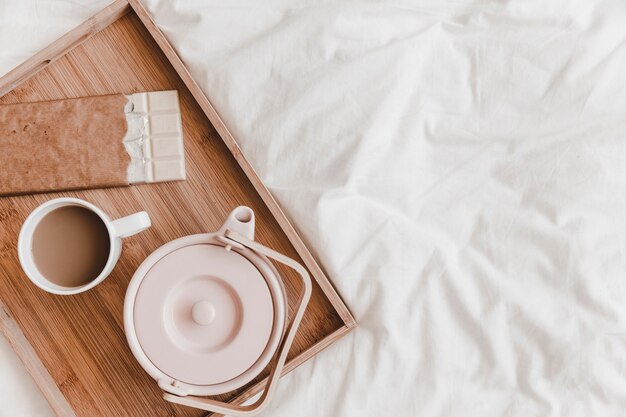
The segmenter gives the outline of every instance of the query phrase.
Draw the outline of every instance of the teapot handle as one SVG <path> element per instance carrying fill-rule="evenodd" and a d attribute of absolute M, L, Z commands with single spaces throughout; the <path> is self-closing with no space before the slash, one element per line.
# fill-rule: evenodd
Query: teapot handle
<path fill-rule="evenodd" d="M 295 270 L 300 275 L 303 285 L 303 289 L 299 296 L 295 315 L 287 326 L 285 334 L 278 347 L 278 357 L 270 372 L 266 386 L 262 394 L 254 403 L 247 405 L 235 405 L 203 397 L 189 396 L 183 397 L 169 393 L 164 393 L 163 398 L 167 401 L 208 411 L 237 416 L 249 416 L 257 414 L 266 407 L 275 389 L 292 343 L 310 298 L 312 290 L 312 284 L 308 272 L 302 265 L 290 258 L 230 230 L 225 230 L 224 236 L 229 239 L 266 256 Z"/>

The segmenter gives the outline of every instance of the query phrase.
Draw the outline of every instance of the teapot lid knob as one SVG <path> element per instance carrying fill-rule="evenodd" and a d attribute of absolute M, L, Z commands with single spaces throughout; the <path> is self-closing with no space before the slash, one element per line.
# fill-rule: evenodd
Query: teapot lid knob
<path fill-rule="evenodd" d="M 195 303 L 192 307 L 192 318 L 195 323 L 202 326 L 206 326 L 212 323 L 216 316 L 216 312 L 215 308 L 212 303 L 206 300 L 202 300 Z"/>

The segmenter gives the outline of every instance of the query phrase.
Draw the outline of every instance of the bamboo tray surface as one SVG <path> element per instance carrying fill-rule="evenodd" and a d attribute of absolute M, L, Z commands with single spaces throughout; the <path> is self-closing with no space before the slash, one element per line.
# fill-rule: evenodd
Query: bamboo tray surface
<path fill-rule="evenodd" d="M 159 246 L 173 239 L 190 234 L 214 231 L 221 225 L 232 208 L 242 204 L 250 206 L 257 216 L 256 240 L 307 265 L 314 279 L 314 289 L 310 304 L 289 355 L 287 372 L 348 332 L 355 325 L 351 315 L 298 236 L 238 149 L 230 134 L 164 38 L 138 3 L 119 0 L 0 80 L 0 104 L 57 99 L 93 95 L 176 89 L 179 93 L 183 121 L 187 181 L 107 189 L 0 198 L 0 327 L 59 416 L 99 417 L 124 416 L 202 416 L 205 412 L 171 404 L 163 400 L 157 384 L 143 371 L 128 348 L 123 329 L 123 301 L 128 282 L 143 259 Z M 16 245 L 20 227 L 27 215 L 40 203 L 59 196 L 73 196 L 90 201 L 115 218 L 141 210 L 149 211 L 154 225 L 145 232 L 124 240 L 122 256 L 111 276 L 94 289 L 80 295 L 65 297 L 48 294 L 31 284 L 19 266 Z M 221 396 L 226 400 L 240 402 L 258 392 L 268 370 L 240 391 Z M 298 278 L 287 268 L 277 266 L 285 279 L 288 295 L 293 299 L 299 290 Z"/>

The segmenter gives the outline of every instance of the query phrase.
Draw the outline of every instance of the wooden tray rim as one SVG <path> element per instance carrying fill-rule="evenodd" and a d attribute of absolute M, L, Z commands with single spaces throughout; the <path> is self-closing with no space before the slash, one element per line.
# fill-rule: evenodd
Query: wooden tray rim
<path fill-rule="evenodd" d="M 356 320 L 330 281 L 320 267 L 276 201 L 246 158 L 230 132 L 207 97 L 195 81 L 169 42 L 139 0 L 115 0 L 115 1 L 16 67 L 0 78 L 0 98 L 8 93 L 49 65 L 75 48 L 131 11 L 135 13 L 156 42 L 218 133 L 268 208 L 345 325 L 326 336 L 286 364 L 282 374 L 286 374 L 352 330 L 356 325 Z M 4 304 L 0 301 L 0 329 L 39 387 L 55 413 L 60 417 L 75 417 L 73 410 L 50 376 L 47 370 Z M 264 379 L 233 399 L 233 403 L 242 403 L 262 390 L 266 380 Z"/>

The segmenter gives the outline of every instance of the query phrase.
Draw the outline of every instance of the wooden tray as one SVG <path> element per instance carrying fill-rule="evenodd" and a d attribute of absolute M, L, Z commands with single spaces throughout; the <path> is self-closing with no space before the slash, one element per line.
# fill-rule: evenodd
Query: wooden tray
<path fill-rule="evenodd" d="M 58 416 L 98 417 L 125 416 L 199 416 L 207 413 L 165 402 L 157 385 L 138 365 L 127 346 L 123 330 L 123 301 L 128 281 L 142 260 L 163 243 L 185 235 L 216 230 L 233 207 L 242 204 L 252 207 L 257 217 L 257 240 L 305 264 L 316 282 L 310 304 L 291 351 L 285 372 L 290 371 L 347 333 L 355 324 L 354 319 L 267 189 L 263 185 L 205 95 L 200 90 L 168 42 L 139 3 L 135 1 L 118 0 L 0 79 L 0 100 L 2 104 L 114 93 L 178 89 L 181 101 L 188 179 L 182 182 L 5 198 L 0 198 L 0 328 L 27 367 Z M 140 210 L 149 211 L 154 225 L 146 232 L 125 240 L 122 257 L 113 274 L 95 289 L 76 296 L 64 297 L 47 294 L 30 283 L 19 266 L 16 247 L 18 232 L 27 214 L 43 201 L 60 196 L 76 196 L 95 203 L 114 218 Z M 261 390 L 267 371 L 240 391 L 221 396 L 227 401 L 241 402 Z M 279 268 L 287 282 L 288 293 L 292 298 L 296 295 L 298 278 L 287 269 Z"/>

